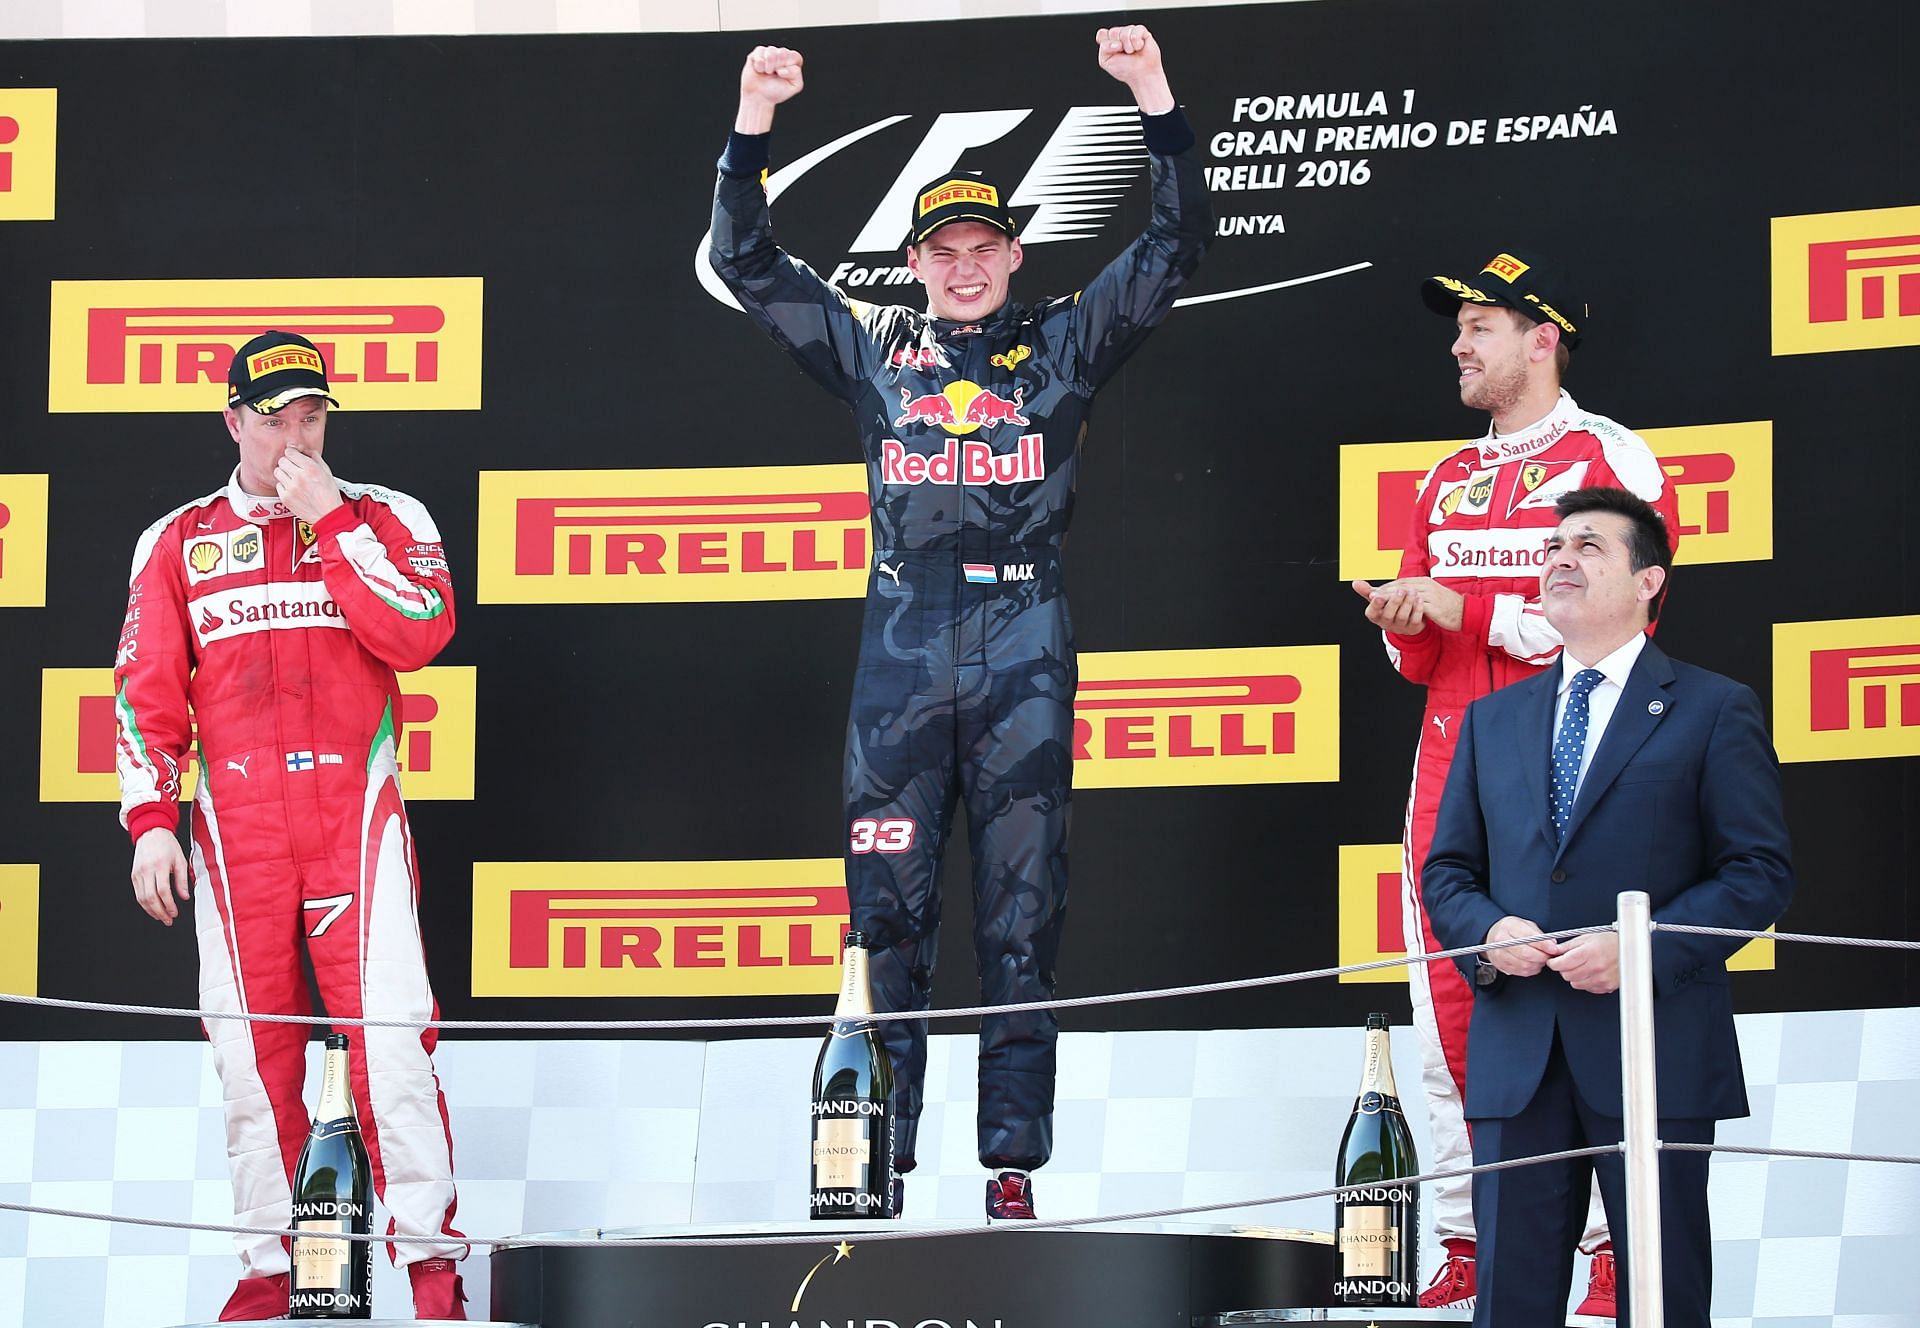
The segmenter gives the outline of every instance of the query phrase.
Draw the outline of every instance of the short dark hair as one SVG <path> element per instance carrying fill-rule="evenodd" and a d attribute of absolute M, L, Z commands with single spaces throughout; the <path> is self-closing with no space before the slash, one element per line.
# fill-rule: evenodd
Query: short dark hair
<path fill-rule="evenodd" d="M 1573 515 L 1590 512 L 1607 512 L 1624 518 L 1629 522 L 1628 547 L 1631 569 L 1635 572 L 1654 566 L 1660 567 L 1665 575 L 1661 589 L 1649 603 L 1649 622 L 1656 620 L 1670 584 L 1673 561 L 1672 542 L 1665 519 L 1652 505 L 1629 490 L 1616 487 L 1594 486 L 1571 491 L 1561 496 L 1555 503 L 1556 514 L 1562 521 Z"/>

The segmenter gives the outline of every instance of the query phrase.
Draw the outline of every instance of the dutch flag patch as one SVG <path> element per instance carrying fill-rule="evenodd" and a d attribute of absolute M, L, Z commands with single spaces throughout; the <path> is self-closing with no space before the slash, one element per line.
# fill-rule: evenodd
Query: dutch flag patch
<path fill-rule="evenodd" d="M 963 563 L 963 570 L 966 581 L 971 584 L 990 584 L 997 583 L 996 569 L 992 564 Z"/>

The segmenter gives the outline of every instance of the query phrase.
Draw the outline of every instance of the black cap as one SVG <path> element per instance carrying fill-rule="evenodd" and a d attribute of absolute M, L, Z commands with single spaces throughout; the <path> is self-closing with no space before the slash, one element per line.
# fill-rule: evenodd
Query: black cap
<path fill-rule="evenodd" d="M 1426 306 L 1444 317 L 1455 318 L 1461 303 L 1512 308 L 1536 322 L 1552 322 L 1560 328 L 1563 342 L 1570 348 L 1577 347 L 1589 318 L 1586 302 L 1575 297 L 1572 282 L 1564 269 L 1550 260 L 1525 251 L 1511 250 L 1496 254 L 1471 279 L 1437 275 L 1422 282 L 1421 293 Z"/>
<path fill-rule="evenodd" d="M 912 219 L 906 242 L 911 245 L 920 243 L 942 226 L 961 221 L 979 222 L 1003 231 L 1011 237 L 1017 234 L 1017 222 L 1005 203 L 1005 194 L 994 181 L 978 175 L 950 174 L 939 177 L 920 188 L 914 196 Z"/>
<path fill-rule="evenodd" d="M 228 407 L 246 406 L 261 414 L 273 414 L 297 398 L 319 395 L 335 406 L 340 405 L 330 394 L 324 359 L 312 342 L 297 334 L 281 331 L 267 331 L 244 344 L 235 354 L 229 369 Z"/>

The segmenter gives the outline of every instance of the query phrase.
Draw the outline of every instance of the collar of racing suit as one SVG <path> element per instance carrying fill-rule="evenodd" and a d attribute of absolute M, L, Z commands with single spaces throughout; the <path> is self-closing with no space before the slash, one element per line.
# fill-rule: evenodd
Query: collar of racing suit
<path fill-rule="evenodd" d="M 942 341 L 963 336 L 991 334 L 1020 320 L 1027 311 L 1009 301 L 985 319 L 963 322 L 927 316 L 927 322 L 937 339 Z"/>
<path fill-rule="evenodd" d="M 1583 414 L 1568 393 L 1562 389 L 1554 406 L 1545 416 L 1525 428 L 1510 434 L 1496 434 L 1490 426 L 1488 433 L 1478 442 L 1482 464 L 1490 465 L 1536 455 L 1559 441 Z"/>
<path fill-rule="evenodd" d="M 227 493 L 232 508 L 250 520 L 268 520 L 293 516 L 292 511 L 276 496 L 261 497 L 248 493 L 242 488 L 237 465 L 230 478 Z"/>

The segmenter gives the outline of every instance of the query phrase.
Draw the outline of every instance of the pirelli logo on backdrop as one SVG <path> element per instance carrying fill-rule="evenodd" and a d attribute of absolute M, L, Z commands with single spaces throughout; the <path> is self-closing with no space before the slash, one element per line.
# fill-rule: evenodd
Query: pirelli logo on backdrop
<path fill-rule="evenodd" d="M 1901 207 L 1777 218 L 1772 219 L 1772 349 L 1775 356 L 1868 349 L 1920 344 L 1920 206 Z"/>
<path fill-rule="evenodd" d="M 1680 565 L 1763 560 L 1772 558 L 1773 486 L 1771 421 L 1637 430 L 1658 458 L 1678 498 L 1681 540 L 1677 560 Z M 1434 465 L 1466 444 L 1464 440 L 1342 445 L 1340 469 L 1340 578 L 1379 581 L 1396 577 L 1422 480 Z"/>
<path fill-rule="evenodd" d="M 474 996 L 565 997 L 684 997 L 824 994 L 839 987 L 839 944 L 848 922 L 848 901 L 840 858 L 715 862 L 480 862 L 474 863 L 472 957 Z"/>
<path fill-rule="evenodd" d="M 1783 762 L 1886 758 L 1920 755 L 1920 616 L 1775 624 L 1774 628 L 1774 741 Z"/>
<path fill-rule="evenodd" d="M 1337 964 L 1344 967 L 1405 956 L 1404 893 L 1400 843 L 1339 846 L 1339 907 Z M 1769 971 L 1775 968 L 1774 940 L 1750 940 L 1727 961 L 1732 971 Z M 1410 978 L 1408 965 L 1403 964 L 1340 975 L 1340 983 L 1406 982 Z"/>
<path fill-rule="evenodd" d="M 1403 929 L 1401 851 L 1400 844 L 1339 845 L 1338 965 L 1347 966 L 1404 956 L 1406 952 Z M 1339 976 L 1340 983 L 1406 982 L 1410 976 L 1405 964 Z"/>
<path fill-rule="evenodd" d="M 40 869 L 37 864 L 0 864 L 0 991 L 18 995 L 37 996 L 37 970 Z"/>
<path fill-rule="evenodd" d="M 52 88 L 0 88 L 0 221 L 54 220 L 55 216 L 58 91 Z"/>
<path fill-rule="evenodd" d="M 41 802 L 117 802 L 116 729 L 112 668 L 51 668 L 43 670 L 40 775 Z M 477 672 L 473 666 L 434 666 L 400 676 L 402 734 L 398 748 L 403 794 L 410 801 L 436 800 L 465 801 L 474 797 Z M 182 802 L 191 798 L 197 782 L 198 761 L 182 761 Z"/>
<path fill-rule="evenodd" d="M 865 468 L 857 463 L 786 467 L 576 471 L 481 471 L 477 600 L 484 603 L 636 603 L 858 598 L 865 594 L 870 555 Z"/>
<path fill-rule="evenodd" d="M 481 405 L 483 279 L 476 276 L 215 281 L 56 281 L 52 283 L 48 409 L 54 413 L 208 411 L 224 406 L 227 368 L 238 346 L 270 328 L 299 332 L 317 345 L 329 367 L 328 381 L 345 407 L 358 410 L 478 410 Z"/>
<path fill-rule="evenodd" d="M 1074 709 L 1074 784 L 1078 789 L 1336 781 L 1339 777 L 1338 744 L 1339 688 L 1337 645 L 1268 648 L 1081 653 Z"/>
<path fill-rule="evenodd" d="M 0 607 L 44 607 L 46 600 L 46 575 L 48 536 L 48 476 L 44 474 L 0 474 Z"/>

